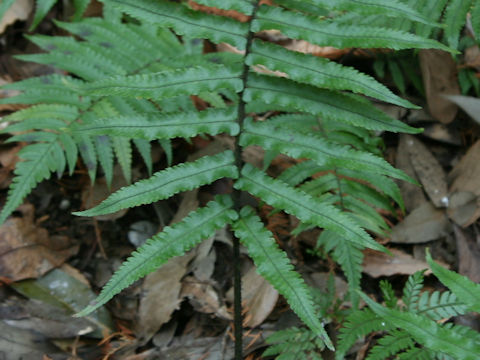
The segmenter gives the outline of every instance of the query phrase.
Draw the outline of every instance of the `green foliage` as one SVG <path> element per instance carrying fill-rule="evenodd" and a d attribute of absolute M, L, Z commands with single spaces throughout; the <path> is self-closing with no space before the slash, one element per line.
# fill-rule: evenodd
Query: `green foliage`
<path fill-rule="evenodd" d="M 336 355 L 336 359 L 342 359 L 350 347 L 360 338 L 372 332 L 378 332 L 382 336 L 372 348 L 366 359 L 373 360 L 387 359 L 394 355 L 401 359 L 407 359 L 419 350 L 418 345 L 423 345 L 422 352 L 412 358 L 439 359 L 474 359 L 479 350 L 480 345 L 478 333 L 470 329 L 456 326 L 452 326 L 448 323 L 442 325 L 438 321 L 444 322 L 455 316 L 466 313 L 469 307 L 467 297 L 461 297 L 467 301 L 460 301 L 453 292 L 458 285 L 452 282 L 443 282 L 453 291 L 435 292 L 422 291 L 423 287 L 423 271 L 419 271 L 409 277 L 403 289 L 402 306 L 397 300 L 391 286 L 388 282 L 381 282 L 381 289 L 383 293 L 386 306 L 380 305 L 362 293 L 359 294 L 369 307 L 362 310 L 354 310 L 347 318 L 344 326 L 340 331 L 339 342 Z M 427 258 L 434 273 L 441 281 L 446 272 L 451 276 L 456 276 L 463 284 L 467 284 L 468 280 L 455 273 L 442 268 L 431 260 L 429 254 Z M 477 285 L 470 282 L 466 287 L 471 290 Z"/>
<path fill-rule="evenodd" d="M 223 178 L 232 179 L 234 193 L 221 196 L 150 239 L 127 260 L 103 289 L 97 300 L 78 315 L 85 315 L 95 310 L 133 282 L 158 268 L 172 257 L 181 255 L 228 223 L 256 263 L 257 269 L 282 295 L 315 336 L 315 348 L 334 347 L 326 333 L 309 289 L 281 251 L 252 208 L 242 208 L 240 192 L 244 191 L 301 220 L 297 233 L 311 227 L 323 228 L 318 244 L 339 263 L 349 281 L 349 296 L 356 307 L 364 248 L 386 251 L 366 230 L 382 235 L 389 230 L 377 209 L 393 210 L 393 201 L 404 207 L 394 179 L 413 180 L 381 158 L 381 141 L 372 131 L 415 132 L 419 131 L 377 109 L 363 95 L 412 108 L 416 106 L 400 98 L 371 77 L 349 67 L 295 52 L 255 39 L 257 31 L 277 29 L 289 37 L 335 47 L 424 48 L 451 49 L 433 40 L 397 29 L 388 29 L 358 20 L 345 25 L 347 16 L 368 15 L 382 21 L 386 17 L 432 26 L 424 15 L 398 0 L 389 7 L 375 0 L 360 1 L 280 0 L 282 7 L 259 5 L 259 1 L 233 1 L 203 0 L 199 3 L 242 12 L 251 19 L 244 23 L 228 17 L 210 15 L 190 9 L 186 3 L 161 0 L 108 0 L 103 19 L 91 18 L 72 23 L 56 24 L 77 37 L 33 36 L 29 39 L 47 52 L 41 54 L 23 55 L 20 59 L 57 66 L 74 76 L 55 75 L 31 79 L 5 86 L 22 92 L 0 103 L 36 104 L 5 119 L 12 123 L 5 131 L 21 132 L 11 139 L 29 143 L 22 152 L 7 202 L 0 215 L 0 221 L 4 221 L 38 182 L 56 172 L 60 177 L 66 168 L 72 173 L 80 154 L 92 180 L 100 168 L 110 183 L 113 175 L 113 160 L 117 159 L 127 180 L 131 178 L 133 142 L 151 171 L 150 141 L 159 141 L 172 161 L 170 139 L 224 133 L 234 138 L 235 149 L 168 167 L 113 194 L 96 207 L 76 214 L 95 216 L 165 199 Z M 354 311 L 339 345 L 340 353 L 347 350 L 356 337 L 386 326 L 384 317 L 393 316 L 401 320 L 403 315 L 396 309 L 386 309 L 372 305 L 372 310 Z M 267 175 L 268 166 L 261 170 L 243 162 L 240 152 L 249 145 L 260 145 L 270 155 L 281 153 L 297 159 L 308 159 L 276 178 Z M 417 323 L 421 317 L 457 313 L 463 308 L 450 296 L 426 299 L 419 308 L 425 315 L 410 314 Z M 244 51 L 243 55 L 223 53 L 203 54 L 203 39 L 216 43 L 226 42 Z M 256 115 L 269 110 L 282 111 L 281 115 L 259 122 Z M 210 104 L 204 111 L 196 110 L 191 95 L 198 96 Z M 422 333 L 410 334 L 410 327 L 403 328 L 416 341 L 423 340 Z M 298 330 L 297 335 L 304 339 L 314 339 L 304 330 Z M 452 352 L 441 347 L 432 346 L 432 351 Z M 430 319 L 427 325 L 436 331 L 438 326 Z M 272 70 L 280 71 L 284 76 L 273 76 Z M 441 333 L 452 331 L 442 327 Z"/>

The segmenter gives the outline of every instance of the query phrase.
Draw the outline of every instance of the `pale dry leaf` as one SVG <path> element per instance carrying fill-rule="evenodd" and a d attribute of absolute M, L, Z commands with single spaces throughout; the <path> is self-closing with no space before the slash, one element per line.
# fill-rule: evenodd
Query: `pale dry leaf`
<path fill-rule="evenodd" d="M 397 249 L 389 249 L 393 256 L 380 252 L 374 251 L 367 249 L 364 253 L 363 272 L 372 277 L 377 278 L 382 276 L 403 275 L 410 275 L 420 270 L 428 269 L 428 264 L 424 261 L 417 260 L 412 256 L 404 252 Z"/>
<path fill-rule="evenodd" d="M 468 192 L 456 192 L 451 194 L 449 200 L 449 206 L 447 209 L 447 213 L 450 219 L 454 221 L 458 225 L 464 228 L 468 227 L 476 221 L 480 216 L 480 197 L 477 197 L 474 193 Z"/>
<path fill-rule="evenodd" d="M 448 178 L 451 183 L 450 188 L 450 192 L 465 192 L 463 191 L 471 192 L 480 197 L 480 139 L 472 146 L 462 158 L 460 162 L 455 166 L 449 174 Z"/>
<path fill-rule="evenodd" d="M 11 7 L 7 11 L 2 19 L 0 19 L 0 35 L 5 31 L 6 27 L 12 24 L 17 21 L 22 21 L 27 20 L 33 8 L 34 4 L 33 0 L 15 0 Z"/>
<path fill-rule="evenodd" d="M 459 95 L 444 95 L 444 97 L 459 106 L 463 110 L 474 120 L 480 125 L 480 99 L 474 97 Z"/>
<path fill-rule="evenodd" d="M 426 202 L 415 209 L 398 224 L 393 229 L 391 235 L 391 243 L 406 243 L 408 244 L 423 243 L 438 239 L 450 232 L 450 223 L 448 220 L 444 211 L 436 209 L 431 203 Z"/>
<path fill-rule="evenodd" d="M 466 232 L 457 226 L 454 226 L 454 233 L 456 241 L 457 248 L 458 268 L 458 272 L 462 275 L 467 276 L 471 280 L 477 283 L 480 283 L 480 249 L 477 243 L 472 239 L 466 235 Z"/>
<path fill-rule="evenodd" d="M 442 96 L 444 94 L 455 95 L 460 94 L 460 89 L 457 77 L 457 68 L 456 64 L 452 58 L 451 54 L 444 51 L 433 49 L 425 49 L 419 51 L 419 57 L 423 81 L 426 93 L 427 101 L 429 110 L 433 117 L 439 121 L 445 124 L 452 122 L 457 114 L 457 107 L 453 104 L 445 100 Z"/>
<path fill-rule="evenodd" d="M 446 207 L 448 204 L 448 196 L 446 175 L 442 167 L 438 161 L 423 143 L 415 137 L 409 135 L 405 135 L 406 141 L 406 148 L 408 152 L 411 164 L 415 171 L 416 176 L 419 180 L 433 204 L 437 207 Z"/>

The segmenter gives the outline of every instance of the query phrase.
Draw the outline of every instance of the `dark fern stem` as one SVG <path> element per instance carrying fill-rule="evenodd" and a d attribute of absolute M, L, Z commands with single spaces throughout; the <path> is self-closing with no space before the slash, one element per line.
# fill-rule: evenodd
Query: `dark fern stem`
<path fill-rule="evenodd" d="M 235 349 L 235 360 L 241 360 L 243 356 L 243 339 L 242 325 L 243 321 L 242 314 L 241 274 L 240 249 L 240 241 L 231 230 L 233 240 L 234 283 L 234 327 Z M 242 158 L 242 150 L 239 141 L 240 134 L 242 134 L 244 119 L 245 121 L 245 109 L 246 105 L 243 96 L 244 91 L 247 85 L 249 70 L 249 65 L 245 62 L 243 65 L 243 71 L 241 77 L 243 85 L 243 89 L 239 94 L 239 101 L 237 119 L 240 129 L 239 135 L 236 137 L 234 153 L 235 157 L 235 162 L 238 169 L 242 168 L 244 164 Z M 256 0 L 249 23 L 249 28 L 244 59 L 247 57 L 251 49 L 252 42 L 254 37 L 254 33 L 251 29 L 251 25 L 254 19 L 261 0 Z M 233 197 L 234 207 L 238 213 L 241 208 L 241 190 L 234 189 Z"/>

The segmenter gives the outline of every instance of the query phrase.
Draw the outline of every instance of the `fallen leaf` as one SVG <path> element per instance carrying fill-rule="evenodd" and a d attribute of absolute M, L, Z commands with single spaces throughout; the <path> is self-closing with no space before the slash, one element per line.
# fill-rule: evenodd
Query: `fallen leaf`
<path fill-rule="evenodd" d="M 195 310 L 202 313 L 210 314 L 214 314 L 216 317 L 227 320 L 232 320 L 232 316 L 227 310 L 226 306 L 221 301 L 218 293 L 212 285 L 206 281 L 202 281 L 191 276 L 189 276 L 184 279 L 181 293 L 181 297 L 187 297 Z"/>
<path fill-rule="evenodd" d="M 70 243 L 69 239 L 63 236 L 49 236 L 47 230 L 33 224 L 34 209 L 29 203 L 21 206 L 18 210 L 22 212 L 23 217 L 10 217 L 0 228 L 0 275 L 12 281 L 17 281 L 30 278 L 36 278 L 43 275 L 50 270 L 61 265 L 70 257 L 78 252 L 78 246 Z"/>
<path fill-rule="evenodd" d="M 405 135 L 406 141 L 405 141 L 411 164 L 415 171 L 416 175 L 433 204 L 437 207 L 444 207 L 448 205 L 448 195 L 446 177 L 445 173 L 438 161 L 423 143 L 415 137 L 409 135 Z"/>
<path fill-rule="evenodd" d="M 471 192 L 480 197 L 480 139 L 471 147 L 461 160 L 452 170 L 449 174 L 448 177 L 451 183 L 450 188 L 450 192 Z"/>
<path fill-rule="evenodd" d="M 429 110 L 433 117 L 439 121 L 445 124 L 452 122 L 457 114 L 457 107 L 453 104 L 447 101 L 441 96 L 444 94 L 455 95 L 460 94 L 460 90 L 457 77 L 457 68 L 456 64 L 452 58 L 451 54 L 444 51 L 432 49 L 420 50 L 419 57 L 423 81 L 426 93 L 427 101 Z"/>
<path fill-rule="evenodd" d="M 415 243 L 422 243 L 434 240 L 446 235 L 450 230 L 450 224 L 446 216 L 444 211 L 436 209 L 428 202 L 426 202 L 419 207 L 415 209 L 398 224 L 393 229 L 391 235 L 391 243 L 406 243 L 410 244 Z"/>
<path fill-rule="evenodd" d="M 474 194 L 470 192 L 456 192 L 450 195 L 449 201 L 449 205 L 447 209 L 447 213 L 450 219 L 454 221 L 458 225 L 464 228 L 468 227 L 476 221 L 480 216 L 480 197 L 478 197 Z"/>
<path fill-rule="evenodd" d="M 257 273 L 255 266 L 252 266 L 246 274 L 242 276 L 242 293 L 243 307 L 245 312 L 244 321 L 244 326 L 251 327 L 255 327 L 261 324 L 270 314 L 273 310 L 277 302 L 279 294 L 273 287 L 273 286 Z"/>
<path fill-rule="evenodd" d="M 458 272 L 462 275 L 467 276 L 471 280 L 476 283 L 480 283 L 480 249 L 477 243 L 472 239 L 468 237 L 462 229 L 457 226 L 454 226 L 454 233 L 456 241 L 457 247 L 458 268 Z"/>
<path fill-rule="evenodd" d="M 443 96 L 457 105 L 461 108 L 474 120 L 480 125 L 480 99 L 473 97 L 466 96 L 460 95 L 445 95 Z"/>
<path fill-rule="evenodd" d="M 432 139 L 453 145 L 460 146 L 462 145 L 461 135 L 457 128 L 452 127 L 448 127 L 444 124 L 438 123 L 433 123 L 435 124 L 428 125 L 424 127 L 424 131 L 422 135 Z"/>
<path fill-rule="evenodd" d="M 417 185 L 404 181 L 399 181 L 398 183 L 407 212 L 411 212 L 422 204 L 427 201 L 426 197 L 421 187 Z M 417 181 L 419 180 L 416 176 L 415 171 L 411 163 L 407 143 L 407 136 L 401 135 L 397 150 L 395 164 L 397 168 L 405 172 L 409 176 Z"/>
<path fill-rule="evenodd" d="M 86 278 L 76 269 L 68 265 L 64 264 L 61 268 L 52 270 L 44 276 L 34 280 L 26 280 L 14 283 L 10 285 L 19 293 L 30 299 L 40 301 L 49 305 L 59 308 L 59 312 L 65 312 L 70 315 L 78 312 L 87 306 L 96 296 L 91 289 Z M 93 332 L 89 333 L 89 336 L 102 338 L 110 333 L 113 326 L 113 324 L 109 314 L 103 306 L 93 313 L 83 318 L 87 320 L 94 327 Z"/>
<path fill-rule="evenodd" d="M 377 278 L 382 276 L 403 275 L 410 275 L 420 270 L 428 269 L 428 264 L 424 261 L 417 260 L 412 256 L 404 252 L 397 249 L 389 249 L 393 256 L 380 252 L 367 249 L 364 251 L 363 272 L 372 277 Z M 426 273 L 430 273 L 428 270 Z"/>
<path fill-rule="evenodd" d="M 2 34 L 7 26 L 12 24 L 17 21 L 22 21 L 27 20 L 33 8 L 33 0 L 15 0 L 10 8 L 7 10 L 2 19 L 0 19 L 0 34 Z"/>

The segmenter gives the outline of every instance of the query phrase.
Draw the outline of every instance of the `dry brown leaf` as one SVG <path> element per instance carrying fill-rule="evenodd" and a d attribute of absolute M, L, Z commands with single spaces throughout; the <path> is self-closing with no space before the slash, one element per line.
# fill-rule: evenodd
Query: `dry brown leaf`
<path fill-rule="evenodd" d="M 420 186 L 415 185 L 405 181 L 398 182 L 407 212 L 411 212 L 425 202 L 427 201 L 423 191 Z M 417 181 L 419 180 L 416 176 L 415 171 L 411 163 L 407 143 L 407 137 L 401 135 L 396 154 L 396 161 L 395 163 L 396 167 L 405 172 L 409 176 Z"/>
<path fill-rule="evenodd" d="M 393 228 L 391 236 L 391 242 L 396 243 L 423 243 L 437 239 L 447 234 L 450 229 L 450 224 L 446 216 L 444 211 L 434 208 L 432 204 L 426 202 L 414 210 L 398 224 Z"/>
<path fill-rule="evenodd" d="M 242 294 L 245 312 L 244 325 L 248 327 L 255 327 L 261 324 L 267 318 L 274 308 L 278 299 L 278 292 L 274 289 L 272 285 L 256 272 L 256 267 L 252 266 L 246 274 L 242 278 Z"/>
<path fill-rule="evenodd" d="M 477 243 L 472 239 L 467 237 L 465 233 L 462 229 L 457 226 L 454 226 L 454 233 L 456 241 L 457 247 L 458 267 L 458 272 L 463 275 L 468 277 L 471 280 L 477 283 L 480 283 L 480 249 Z"/>
<path fill-rule="evenodd" d="M 406 141 L 406 148 L 408 152 L 411 164 L 415 171 L 416 177 L 418 178 L 433 204 L 437 207 L 444 207 L 448 205 L 448 193 L 447 188 L 446 175 L 443 169 L 437 160 L 424 144 L 413 136 L 405 135 Z"/>
<path fill-rule="evenodd" d="M 476 221 L 480 216 L 480 197 L 478 197 L 474 194 L 470 192 L 455 192 L 450 196 L 449 201 L 449 206 L 447 210 L 447 213 L 450 219 L 454 221 L 458 225 L 464 228 L 468 227 Z"/>
<path fill-rule="evenodd" d="M 460 89 L 458 83 L 456 65 L 450 54 L 444 51 L 432 49 L 420 50 L 419 57 L 422 74 L 427 100 L 429 110 L 433 117 L 444 124 L 452 122 L 457 114 L 457 107 L 453 104 L 445 100 L 441 95 L 446 94 L 451 95 L 460 94 Z"/>
<path fill-rule="evenodd" d="M 192 276 L 187 276 L 182 283 L 183 284 L 180 297 L 187 297 L 196 311 L 208 314 L 214 314 L 216 317 L 227 320 L 232 320 L 232 316 L 227 310 L 226 306 L 222 303 L 218 293 L 212 285 L 208 282 L 199 280 Z"/>
<path fill-rule="evenodd" d="M 27 20 L 33 8 L 34 3 L 33 0 L 15 0 L 11 6 L 4 15 L 4 17 L 0 21 L 0 34 L 4 32 L 5 28 L 9 25 L 15 23 L 13 22 Z"/>
<path fill-rule="evenodd" d="M 12 281 L 17 281 L 29 278 L 36 278 L 44 274 L 50 270 L 63 264 L 68 258 L 77 253 L 79 246 L 72 246 L 68 238 L 61 236 L 52 236 L 50 237 L 46 229 L 36 226 L 33 221 L 34 213 L 33 205 L 25 204 L 18 209 L 23 213 L 23 217 L 10 217 L 0 228 L 0 275 Z"/>
<path fill-rule="evenodd" d="M 480 139 L 471 147 L 461 160 L 448 175 L 449 180 L 451 181 L 450 192 L 471 192 L 480 197 Z"/>
<path fill-rule="evenodd" d="M 416 260 L 413 256 L 396 249 L 390 249 L 393 256 L 380 252 L 367 249 L 364 253 L 363 272 L 368 274 L 370 276 L 376 278 L 381 276 L 404 275 L 410 275 L 420 270 L 428 269 L 428 264 L 424 261 Z"/>
<path fill-rule="evenodd" d="M 447 127 L 446 125 L 439 123 L 433 123 L 435 124 L 428 125 L 424 127 L 424 131 L 422 135 L 432 139 L 457 146 L 461 146 L 462 142 L 460 133 L 457 128 Z"/>

